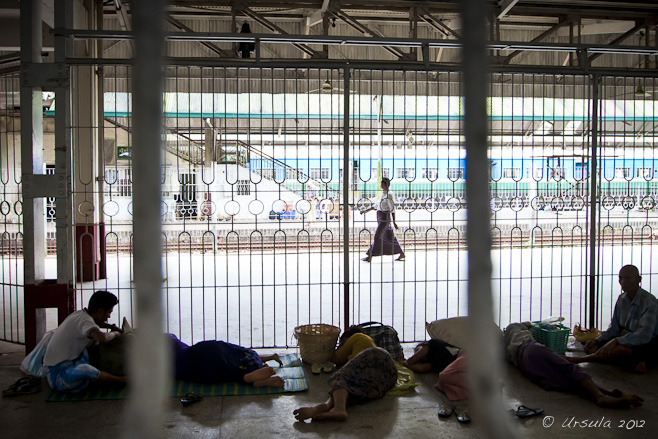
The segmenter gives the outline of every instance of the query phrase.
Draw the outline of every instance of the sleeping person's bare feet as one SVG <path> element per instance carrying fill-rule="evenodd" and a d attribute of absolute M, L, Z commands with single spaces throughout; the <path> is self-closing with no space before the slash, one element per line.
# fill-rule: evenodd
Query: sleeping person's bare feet
<path fill-rule="evenodd" d="M 330 409 L 329 405 L 325 403 L 310 407 L 302 407 L 295 410 L 293 412 L 297 421 L 302 421 L 313 418 L 313 417 L 325 412 L 329 411 Z"/>
<path fill-rule="evenodd" d="M 273 376 L 265 379 L 259 380 L 253 382 L 254 387 L 267 387 L 265 386 L 274 387 L 281 387 L 281 388 L 285 386 L 285 382 L 281 377 L 277 376 Z"/>
<path fill-rule="evenodd" d="M 607 395 L 602 395 L 596 399 L 597 405 L 602 407 L 613 408 L 621 408 L 638 407 L 642 406 L 644 399 L 636 395 L 623 393 L 618 397 Z"/>
<path fill-rule="evenodd" d="M 312 421 L 336 421 L 343 422 L 347 420 L 348 416 L 347 411 L 343 409 L 343 410 L 338 409 L 334 407 L 326 412 L 324 412 L 316 415 L 312 417 Z"/>

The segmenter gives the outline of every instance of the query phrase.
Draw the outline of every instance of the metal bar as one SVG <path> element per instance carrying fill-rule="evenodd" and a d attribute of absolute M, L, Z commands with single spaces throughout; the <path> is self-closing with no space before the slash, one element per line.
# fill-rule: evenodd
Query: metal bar
<path fill-rule="evenodd" d="M 372 30 L 367 27 L 351 17 L 343 11 L 337 11 L 333 14 L 340 18 L 346 23 L 358 31 L 373 37 L 383 38 L 383 35 L 377 31 Z M 381 47 L 390 53 L 394 56 L 401 58 L 406 54 L 396 47 L 393 47 L 393 45 L 382 44 Z"/>
<path fill-rule="evenodd" d="M 162 107 L 163 75 L 161 54 L 163 44 L 164 0 L 150 0 L 135 3 L 132 8 L 135 33 L 134 86 L 133 102 L 134 108 L 134 144 L 138 147 L 133 150 L 134 181 L 134 232 L 135 256 L 134 260 L 137 314 L 140 336 L 134 343 L 130 363 L 129 374 L 134 393 L 130 403 L 132 415 L 126 418 L 127 438 L 157 438 L 161 436 L 161 427 L 164 420 L 164 404 L 170 375 L 170 357 L 162 336 L 163 321 L 161 288 L 162 284 L 161 258 L 162 254 L 162 229 L 160 217 L 161 189 L 160 177 L 162 126 Z"/>
<path fill-rule="evenodd" d="M 343 233 L 344 239 L 343 246 L 344 258 L 343 262 L 344 266 L 344 327 L 346 330 L 349 326 L 349 310 L 350 306 L 349 297 L 350 286 L 349 265 L 350 260 L 349 243 L 349 234 L 350 230 L 349 223 L 349 181 L 350 183 L 349 160 L 350 156 L 349 152 L 350 144 L 349 140 L 350 126 L 350 76 L 351 72 L 349 67 L 344 67 L 343 95 L 344 99 L 343 156 L 343 226 L 344 228 Z"/>
<path fill-rule="evenodd" d="M 539 42 L 545 38 L 551 35 L 563 26 L 572 22 L 571 18 L 565 18 L 546 31 L 534 38 L 531 42 L 534 43 Z M 504 60 L 504 63 L 509 64 L 512 60 L 514 58 L 518 55 L 524 51 L 518 50 L 507 56 Z"/>
<path fill-rule="evenodd" d="M 288 35 L 285 31 L 270 21 L 263 17 L 246 7 L 242 7 L 239 11 L 250 17 L 259 23 L 263 26 L 273 31 L 273 32 L 277 32 L 283 35 Z M 306 54 L 312 57 L 316 56 L 319 53 L 302 43 L 293 43 L 293 46 L 304 52 Z M 259 43 L 255 40 L 256 44 Z"/>
<path fill-rule="evenodd" d="M 469 338 L 472 345 L 468 366 L 476 415 L 482 419 L 490 438 L 513 438 L 518 436 L 503 412 L 500 392 L 496 391 L 498 377 L 500 376 L 499 341 L 493 332 L 485 329 L 493 322 L 491 284 L 491 233 L 489 215 L 487 139 L 488 133 L 487 99 L 488 69 L 486 20 L 487 2 L 483 0 L 463 0 L 462 5 L 463 35 L 464 103 L 464 131 L 467 156 L 467 231 L 468 253 L 468 303 L 470 326 Z"/>
<path fill-rule="evenodd" d="M 165 58 L 164 63 L 169 66 L 222 67 L 280 68 L 300 68 L 300 66 L 322 66 L 322 68 L 340 69 L 348 65 L 355 69 L 383 69 L 416 71 L 439 70 L 446 72 L 458 72 L 461 68 L 455 64 L 439 63 L 433 62 L 428 64 L 424 61 L 378 61 L 364 62 L 360 60 L 329 61 L 316 59 L 291 61 L 270 60 L 253 61 L 249 62 L 236 59 L 206 58 Z M 615 76 L 632 76 L 648 78 L 656 76 L 653 71 L 643 68 L 639 69 L 611 68 L 590 68 L 586 71 L 580 67 L 556 66 L 496 65 L 492 72 L 501 73 L 513 73 L 571 75 L 597 73 L 602 76 L 606 75 Z M 66 59 L 66 63 L 72 65 L 125 65 L 129 60 L 125 59 L 109 58 L 98 59 L 88 58 L 75 58 L 71 57 Z"/>
<path fill-rule="evenodd" d="M 75 246 L 73 242 L 74 238 L 72 223 L 73 213 L 72 194 L 67 190 L 66 197 L 59 197 L 55 199 L 56 219 L 57 266 L 57 278 L 59 284 L 68 284 L 74 281 Z M 55 111 L 55 173 L 64 178 L 68 187 L 72 183 L 71 142 L 71 137 L 69 129 L 71 104 L 70 84 L 67 80 L 66 86 L 55 88 L 57 104 Z M 61 2 L 55 10 L 55 19 L 58 27 L 72 28 L 72 1 Z M 66 37 L 55 37 L 55 61 L 59 63 L 65 59 L 69 50 L 70 40 Z"/>
<path fill-rule="evenodd" d="M 609 43 L 607 47 L 611 50 L 615 50 L 615 44 L 624 40 L 633 35 L 645 27 L 645 23 L 640 23 L 642 24 L 638 24 L 631 29 L 615 39 Z M 602 49 L 606 49 L 600 47 L 598 52 L 588 49 L 589 53 L 596 53 L 589 57 L 590 64 L 596 59 L 607 51 L 600 51 Z M 653 55 L 657 55 L 654 52 Z M 610 53 L 615 53 L 613 52 L 607 52 Z"/>
<path fill-rule="evenodd" d="M 30 85 L 26 86 L 22 85 L 20 94 L 21 108 L 21 159 L 22 175 L 43 174 L 43 113 L 41 105 L 41 88 Z M 23 202 L 24 234 L 23 241 L 24 263 L 24 284 L 34 284 L 43 280 L 45 276 L 45 245 L 44 200 L 40 198 L 34 198 L 23 186 Z M 28 65 L 29 69 L 35 69 L 42 61 L 41 55 L 42 43 L 42 2 L 38 0 L 21 1 L 21 62 Z M 38 311 L 44 320 L 38 319 L 37 324 L 43 323 L 44 327 L 37 330 L 37 337 L 45 331 L 45 311 Z"/>
<path fill-rule="evenodd" d="M 235 53 L 218 47 L 211 43 L 200 41 L 200 44 L 216 54 L 221 57 L 233 57 Z M 193 32 L 193 30 L 171 16 L 171 14 L 167 14 L 165 18 L 166 20 L 176 27 L 184 31 L 189 32 Z"/>
<path fill-rule="evenodd" d="M 165 32 L 166 41 L 198 41 L 267 43 L 274 44 L 305 44 L 363 46 L 388 46 L 392 48 L 403 47 L 422 47 L 426 45 L 432 48 L 445 48 L 460 49 L 462 44 L 461 40 L 389 37 L 377 36 L 366 36 L 362 37 L 354 36 L 310 35 L 276 34 L 259 34 L 255 33 L 247 34 L 199 32 L 194 33 L 182 32 Z M 513 41 L 489 42 L 486 46 L 488 50 L 512 50 L 576 52 L 580 49 L 585 49 L 588 53 L 599 54 L 611 53 L 626 54 L 658 55 L 658 47 L 648 47 L 644 45 L 612 45 L 595 44 Z M 114 40 L 133 39 L 133 34 L 127 31 L 112 31 L 106 30 L 98 31 L 77 29 L 73 30 L 57 29 L 53 35 L 64 35 L 78 39 L 105 39 Z"/>
<path fill-rule="evenodd" d="M 419 18 L 446 36 L 452 35 L 455 39 L 461 39 L 461 35 L 442 22 L 442 20 L 438 19 L 429 13 L 419 15 Z"/>
<path fill-rule="evenodd" d="M 595 327 L 596 323 L 596 287 L 597 283 L 596 248 L 596 237 L 597 223 L 596 219 L 597 195 L 599 188 L 596 183 L 597 173 L 598 125 L 599 127 L 598 114 L 600 78 L 597 74 L 592 76 L 592 101 L 591 152 L 591 156 L 590 197 L 590 219 L 589 248 L 590 252 L 589 277 L 589 306 L 588 323 L 589 327 Z"/>

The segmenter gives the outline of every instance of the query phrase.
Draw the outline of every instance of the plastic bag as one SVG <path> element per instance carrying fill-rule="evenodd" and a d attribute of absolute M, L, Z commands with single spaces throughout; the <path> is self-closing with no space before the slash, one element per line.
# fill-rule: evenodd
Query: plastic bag
<path fill-rule="evenodd" d="M 402 394 L 418 386 L 415 381 L 415 377 L 414 372 L 410 369 L 404 366 L 396 361 L 394 361 L 395 366 L 397 370 L 398 374 L 397 380 L 395 385 L 392 389 L 388 390 L 386 394 L 389 396 L 393 396 Z"/>
<path fill-rule="evenodd" d="M 55 330 L 52 330 L 45 333 L 43 337 L 31 352 L 25 357 L 20 366 L 21 371 L 29 375 L 37 377 L 43 377 L 42 366 L 44 356 L 49 342 Z"/>

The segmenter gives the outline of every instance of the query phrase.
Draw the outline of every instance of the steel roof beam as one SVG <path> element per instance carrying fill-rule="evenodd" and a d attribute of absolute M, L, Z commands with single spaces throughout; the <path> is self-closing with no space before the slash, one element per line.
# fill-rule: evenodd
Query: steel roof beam
<path fill-rule="evenodd" d="M 519 0 L 499 0 L 498 2 L 499 8 L 500 6 L 500 11 L 497 17 L 498 20 L 500 20 L 507 15 L 508 12 L 517 4 Z"/>
<path fill-rule="evenodd" d="M 429 13 L 419 15 L 419 18 L 432 27 L 440 32 L 446 36 L 451 36 L 456 39 L 460 39 L 461 37 L 460 35 L 448 26 L 443 23 L 442 20 L 438 19 Z"/>
<path fill-rule="evenodd" d="M 626 32 L 620 36 L 611 41 L 607 46 L 614 47 L 618 43 L 623 41 L 641 30 L 646 27 L 646 22 L 641 24 L 637 24 L 631 29 Z M 590 63 L 599 57 L 605 53 L 597 53 L 589 57 L 589 61 Z"/>
<path fill-rule="evenodd" d="M 385 38 L 381 32 L 371 29 L 351 17 L 342 10 L 336 10 L 331 12 L 332 14 L 344 21 L 344 22 L 360 32 L 367 36 L 374 37 L 378 37 Z M 407 57 L 409 55 L 404 52 L 396 47 L 391 47 L 388 45 L 383 45 L 382 48 L 397 57 L 402 59 Z"/>
<path fill-rule="evenodd" d="M 240 6 L 235 11 L 246 15 L 266 28 L 282 35 L 290 35 L 275 24 L 259 14 L 256 13 L 247 7 Z M 322 52 L 317 51 L 309 47 L 303 43 L 292 43 L 293 46 L 310 56 L 312 58 L 324 58 Z M 256 45 L 260 44 L 257 40 Z"/>
<path fill-rule="evenodd" d="M 569 17 L 563 19 L 551 28 L 541 34 L 532 40 L 531 42 L 534 43 L 540 42 L 557 31 L 559 29 L 564 26 L 573 22 L 573 18 Z M 504 58 L 503 63 L 508 64 L 517 56 L 523 52 L 522 50 L 518 50 Z"/>
<path fill-rule="evenodd" d="M 214 53 L 222 57 L 232 58 L 235 57 L 235 53 L 218 47 L 212 43 L 201 41 L 197 42 L 203 46 L 207 48 Z M 194 32 L 192 29 L 186 26 L 182 23 L 172 17 L 167 13 L 164 18 L 171 24 L 177 28 L 183 31 L 188 32 Z"/>

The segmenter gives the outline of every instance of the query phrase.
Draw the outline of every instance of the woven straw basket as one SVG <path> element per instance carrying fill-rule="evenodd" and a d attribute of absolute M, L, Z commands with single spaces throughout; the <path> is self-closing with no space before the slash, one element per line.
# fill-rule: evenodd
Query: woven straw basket
<path fill-rule="evenodd" d="M 321 363 L 330 360 L 334 351 L 340 332 L 340 328 L 332 325 L 324 324 L 309 324 L 296 327 L 294 331 L 294 335 L 297 339 L 300 350 L 300 355 L 303 361 L 310 364 Z"/>

